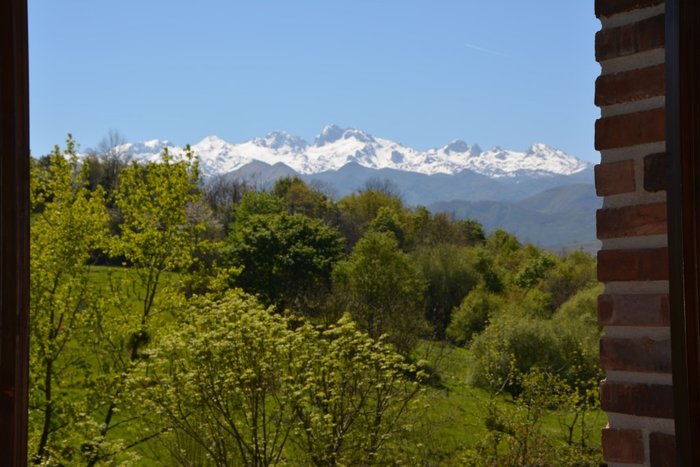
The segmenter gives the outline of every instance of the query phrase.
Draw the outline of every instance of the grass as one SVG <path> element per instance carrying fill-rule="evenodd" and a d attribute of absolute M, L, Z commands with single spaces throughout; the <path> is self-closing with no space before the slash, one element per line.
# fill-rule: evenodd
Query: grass
<path fill-rule="evenodd" d="M 474 448 L 489 434 L 485 423 L 489 404 L 494 403 L 499 408 L 505 410 L 513 410 L 515 405 L 511 397 L 505 394 L 496 395 L 470 384 L 471 368 L 471 352 L 467 349 L 453 346 L 447 343 L 439 343 L 423 341 L 418 348 L 414 357 L 427 360 L 440 376 L 440 387 L 432 387 L 427 390 L 428 410 L 421 414 L 421 438 L 430 440 L 430 446 L 426 447 L 429 459 L 435 459 L 437 463 L 431 465 L 461 465 L 455 458 L 458 453 Z M 566 423 L 570 423 L 575 415 L 570 413 L 549 411 L 542 419 L 540 427 L 543 433 L 565 443 Z M 588 435 L 585 442 L 590 446 L 600 446 L 601 430 L 607 422 L 604 412 L 599 409 L 587 414 Z"/>
<path fill-rule="evenodd" d="M 489 434 L 484 421 L 488 413 L 489 403 L 495 403 L 499 408 L 508 409 L 514 406 L 512 399 L 504 395 L 494 396 L 486 390 L 470 385 L 471 355 L 469 350 L 444 343 L 422 341 L 414 354 L 415 360 L 425 359 L 438 376 L 433 384 L 426 388 L 424 408 L 417 412 L 413 424 L 414 428 L 405 441 L 407 448 L 414 451 L 417 457 L 430 460 L 426 465 L 444 466 L 459 465 L 458 454 L 475 447 Z M 129 272 L 126 268 L 101 266 L 91 269 L 91 279 L 108 294 L 113 285 L 127 280 Z M 563 439 L 563 423 L 569 421 L 573 415 L 565 413 L 549 413 L 541 422 L 541 430 L 549 435 Z M 164 465 L 158 460 L 162 447 L 156 442 L 148 442 L 136 448 L 136 453 L 142 458 L 137 465 Z M 605 414 L 599 410 L 589 415 L 590 434 L 587 443 L 600 446 L 600 430 L 606 423 Z M 133 285 L 126 305 L 136 312 L 141 306 L 142 288 Z M 180 277 L 173 273 L 164 273 L 161 286 L 176 286 Z M 119 437 L 121 429 L 117 428 L 111 435 Z M 158 320 L 168 320 L 172 317 L 162 316 Z"/>

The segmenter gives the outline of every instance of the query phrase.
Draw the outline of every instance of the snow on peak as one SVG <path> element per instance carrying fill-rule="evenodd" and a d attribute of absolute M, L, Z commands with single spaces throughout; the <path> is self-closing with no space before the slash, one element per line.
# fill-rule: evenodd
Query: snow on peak
<path fill-rule="evenodd" d="M 330 170 L 337 170 L 349 163 L 355 163 L 369 168 L 380 169 L 387 168 L 429 174 L 443 173 L 452 174 L 469 170 L 494 178 L 511 177 L 522 175 L 539 176 L 570 175 L 589 168 L 590 164 L 542 143 L 536 143 L 525 151 L 516 151 L 498 147 L 485 151 L 476 144 L 470 145 L 461 140 L 455 140 L 440 148 L 419 151 L 390 140 L 375 137 L 360 129 L 327 125 L 316 138 L 312 146 L 303 139 L 283 131 L 274 131 L 263 137 L 236 144 L 229 143 L 216 136 L 209 136 L 191 147 L 200 160 L 200 169 L 205 176 L 230 172 L 254 161 L 260 161 L 271 165 L 282 163 L 303 174 L 317 173 Z M 152 140 L 141 143 L 130 143 L 123 145 L 127 154 L 138 160 L 157 160 L 163 147 L 167 146 L 175 157 L 183 152 L 166 141 Z"/>
<path fill-rule="evenodd" d="M 535 143 L 529 148 L 527 152 L 530 154 L 534 154 L 541 153 L 553 150 L 557 150 L 555 149 L 550 147 L 543 143 Z"/>
<path fill-rule="evenodd" d="M 315 140 L 315 146 L 322 146 L 326 144 L 334 142 L 341 138 L 342 138 L 344 130 L 338 126 L 334 124 L 330 124 L 325 126 Z"/>
<path fill-rule="evenodd" d="M 355 139 L 363 143 L 374 143 L 375 139 L 370 135 L 362 130 L 358 129 L 351 128 L 343 131 L 342 138 L 345 139 Z"/>
<path fill-rule="evenodd" d="M 273 131 L 264 138 L 255 138 L 254 143 L 260 146 L 278 150 L 286 147 L 292 150 L 303 150 L 309 145 L 305 140 L 299 137 L 291 135 L 289 133 L 282 131 Z"/>
<path fill-rule="evenodd" d="M 214 150 L 216 148 L 221 148 L 226 147 L 229 143 L 217 136 L 213 135 L 206 137 L 199 142 L 195 146 L 202 148 L 210 148 L 210 150 Z"/>

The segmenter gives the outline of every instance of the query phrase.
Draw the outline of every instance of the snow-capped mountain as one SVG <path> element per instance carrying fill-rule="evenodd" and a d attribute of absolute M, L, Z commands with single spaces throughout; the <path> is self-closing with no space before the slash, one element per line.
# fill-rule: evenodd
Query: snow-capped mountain
<path fill-rule="evenodd" d="M 351 128 L 344 129 L 334 125 L 327 125 L 311 144 L 299 137 L 280 131 L 273 132 L 264 137 L 236 144 L 229 143 L 215 136 L 209 136 L 191 147 L 200 162 L 201 173 L 206 176 L 232 172 L 254 161 L 260 161 L 271 165 L 282 163 L 301 174 L 313 174 L 337 170 L 350 163 L 373 169 L 393 169 L 429 175 L 436 174 L 454 174 L 468 170 L 493 178 L 515 177 L 524 175 L 538 177 L 575 174 L 589 168 L 590 164 L 564 152 L 541 143 L 532 145 L 527 151 L 515 151 L 498 147 L 484 152 L 478 145 L 470 145 L 460 140 L 456 140 L 442 147 L 421 152 L 393 141 L 375 137 L 359 129 Z M 180 156 L 184 150 L 166 141 L 152 140 L 139 143 L 128 143 L 118 147 L 119 151 L 136 160 L 149 161 L 157 160 L 166 145 L 174 156 Z"/>

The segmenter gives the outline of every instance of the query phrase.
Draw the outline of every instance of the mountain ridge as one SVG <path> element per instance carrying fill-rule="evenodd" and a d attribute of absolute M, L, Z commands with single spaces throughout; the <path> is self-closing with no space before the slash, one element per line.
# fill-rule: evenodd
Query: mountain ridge
<path fill-rule="evenodd" d="M 342 128 L 336 125 L 326 125 L 312 143 L 283 131 L 274 131 L 263 137 L 237 143 L 230 143 L 216 136 L 208 136 L 190 147 L 200 160 L 200 168 L 204 176 L 219 175 L 235 171 L 254 161 L 259 161 L 271 165 L 281 162 L 299 174 L 308 175 L 337 170 L 353 162 L 370 169 L 391 169 L 428 175 L 441 174 L 453 175 L 467 170 L 495 179 L 505 179 L 525 176 L 535 178 L 575 174 L 591 168 L 591 164 L 543 143 L 535 143 L 524 152 L 497 147 L 485 151 L 477 144 L 468 144 L 462 140 L 457 139 L 441 147 L 420 151 L 391 140 L 376 137 L 358 128 Z M 165 146 L 177 158 L 185 151 L 166 140 L 149 140 L 142 142 L 121 144 L 116 149 L 129 158 L 142 161 L 157 160 Z"/>

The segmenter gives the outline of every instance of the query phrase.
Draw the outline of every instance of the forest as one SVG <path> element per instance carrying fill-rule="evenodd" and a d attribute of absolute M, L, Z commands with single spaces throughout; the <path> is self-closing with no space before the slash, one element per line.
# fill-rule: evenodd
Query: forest
<path fill-rule="evenodd" d="M 70 136 L 65 146 L 31 162 L 31 232 L 30 460 L 34 465 L 298 466 L 373 465 L 449 466 L 474 465 L 521 466 L 600 465 L 600 431 L 606 420 L 599 407 L 598 328 L 595 303 L 602 289 L 595 279 L 595 258 L 581 251 L 554 253 L 524 243 L 503 229 L 487 233 L 478 222 L 406 205 L 393 184 L 375 179 L 351 194 L 337 200 L 330 187 L 286 177 L 267 187 L 223 176 L 202 182 L 194 153 L 175 159 L 165 150 L 159 162 L 136 164 L 110 152 L 79 157 L 76 143 Z"/>

